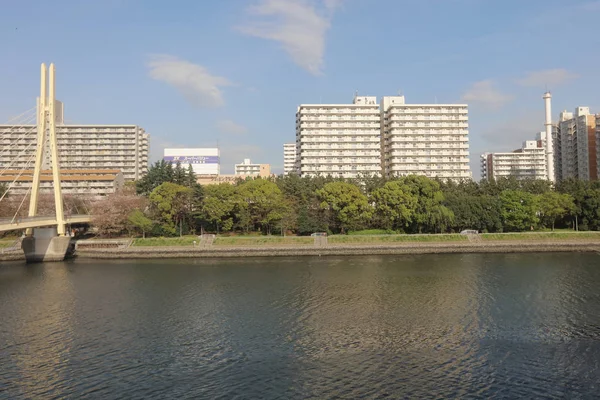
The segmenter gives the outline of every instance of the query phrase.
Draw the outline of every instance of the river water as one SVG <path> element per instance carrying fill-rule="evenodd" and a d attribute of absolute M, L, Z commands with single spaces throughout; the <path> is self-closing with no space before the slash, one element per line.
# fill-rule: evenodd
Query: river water
<path fill-rule="evenodd" d="M 340 258 L 268 258 L 254 259 L 97 262 L 85 261 L 41 265 L 7 264 L 0 265 L 0 399 L 100 398 L 151 399 L 192 398 L 204 399 L 383 398 L 598 398 L 600 393 L 600 254 L 536 254 L 514 255 L 478 255 L 373 256 Z"/>

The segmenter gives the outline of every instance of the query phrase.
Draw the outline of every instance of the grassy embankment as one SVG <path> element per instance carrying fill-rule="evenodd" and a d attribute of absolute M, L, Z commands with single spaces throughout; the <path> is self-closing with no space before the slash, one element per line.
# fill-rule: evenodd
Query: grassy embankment
<path fill-rule="evenodd" d="M 468 236 L 457 234 L 425 234 L 421 235 L 415 234 L 410 235 L 402 234 L 387 234 L 351 235 L 333 235 L 328 237 L 328 244 L 383 244 L 406 243 L 431 243 L 468 242 Z M 480 234 L 481 241 L 544 241 L 567 240 L 600 240 L 600 232 L 586 232 L 559 231 L 555 232 L 535 232 Z M 310 246 L 314 242 L 312 237 L 278 236 L 226 236 L 215 238 L 214 247 L 276 246 Z M 180 238 L 166 238 L 158 237 L 134 240 L 133 245 L 137 247 L 186 246 L 193 246 L 194 241 L 199 244 L 198 236 L 185 236 Z M 0 241 L 0 246 L 10 246 L 13 242 Z"/>
<path fill-rule="evenodd" d="M 594 231 L 579 232 L 573 231 L 557 231 L 553 232 L 533 232 L 511 233 L 505 233 L 483 234 L 481 236 L 484 241 L 508 241 L 521 240 L 525 241 L 536 240 L 584 240 L 582 239 L 588 240 L 593 239 L 600 240 L 600 232 Z"/>

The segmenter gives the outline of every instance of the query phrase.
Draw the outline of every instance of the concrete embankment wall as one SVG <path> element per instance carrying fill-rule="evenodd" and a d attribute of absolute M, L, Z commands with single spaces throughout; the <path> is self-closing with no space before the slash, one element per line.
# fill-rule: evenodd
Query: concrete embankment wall
<path fill-rule="evenodd" d="M 77 256 L 83 258 L 108 259 L 150 259 L 187 258 L 219 258 L 289 256 L 331 256 L 417 254 L 487 253 L 521 253 L 544 252 L 600 252 L 600 241 L 594 241 L 541 241 L 524 243 L 502 242 L 472 243 L 416 243 L 396 245 L 332 245 L 325 247 L 229 247 L 204 249 L 187 247 L 132 247 L 118 251 L 101 249 L 78 251 Z"/>
<path fill-rule="evenodd" d="M 212 247 L 208 248 L 192 247 L 148 247 L 108 248 L 89 248 L 77 250 L 76 254 L 77 258 L 94 259 L 159 259 L 182 258 L 228 258 L 261 257 L 337 256 L 423 254 L 489 253 L 524 253 L 547 252 L 595 252 L 600 253 L 600 240 L 558 240 L 556 241 L 503 241 L 468 243 L 463 242 L 439 243 L 407 243 L 388 245 L 357 244 L 351 245 L 331 245 L 323 247 L 303 246 L 285 246 L 227 247 Z M 15 261 L 24 259 L 22 251 L 0 254 L 0 261 Z"/>

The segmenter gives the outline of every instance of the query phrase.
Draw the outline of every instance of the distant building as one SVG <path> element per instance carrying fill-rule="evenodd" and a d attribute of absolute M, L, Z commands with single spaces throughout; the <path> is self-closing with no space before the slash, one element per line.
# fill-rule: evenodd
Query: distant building
<path fill-rule="evenodd" d="M 514 150 L 513 152 L 495 153 L 485 153 L 481 155 L 481 179 L 492 180 L 505 177 L 514 177 L 518 179 L 548 179 L 547 171 L 545 139 L 546 133 L 541 131 L 534 140 L 525 141 L 520 149 Z"/>
<path fill-rule="evenodd" d="M 383 97 L 379 105 L 375 96 L 355 96 L 353 104 L 304 104 L 299 106 L 296 115 L 296 167 L 301 176 L 329 175 L 350 178 L 365 175 L 399 176 L 413 174 L 457 180 L 470 178 L 468 132 L 468 106 L 464 104 L 406 104 L 403 96 Z"/>
<path fill-rule="evenodd" d="M 284 149 L 284 174 L 287 175 L 291 173 L 296 173 L 296 143 L 287 143 L 283 145 Z"/>
<path fill-rule="evenodd" d="M 597 147 L 597 116 L 590 114 L 589 107 L 578 107 L 574 113 L 564 111 L 560 113 L 559 121 L 554 131 L 555 163 L 555 171 L 557 180 L 562 180 L 572 178 L 589 181 L 590 180 L 597 180 L 598 176 Z"/>
<path fill-rule="evenodd" d="M 245 176 L 254 176 L 267 177 L 271 175 L 271 170 L 269 164 L 253 164 L 250 159 L 246 159 L 240 164 L 235 164 L 235 175 L 238 176 L 242 175 Z"/>
<path fill-rule="evenodd" d="M 376 97 L 364 96 L 355 96 L 353 104 L 303 104 L 299 106 L 296 115 L 296 167 L 301 176 L 331 175 L 338 177 L 353 178 L 361 174 L 370 175 L 380 175 L 381 171 L 380 142 L 380 112 Z"/>
<path fill-rule="evenodd" d="M 220 152 L 218 148 L 165 148 L 164 153 L 163 160 L 170 163 L 175 164 L 178 162 L 186 169 L 191 165 L 194 172 L 197 176 L 201 176 L 205 175 L 210 176 L 216 176 L 220 174 Z"/>
<path fill-rule="evenodd" d="M 123 173 L 117 169 L 61 169 L 61 189 L 63 194 L 71 195 L 102 196 L 113 193 L 122 188 L 124 181 Z M 24 195 L 29 192 L 33 178 L 33 169 L 29 170 L 6 170 L 0 177 L 0 183 L 10 184 L 15 181 L 10 191 L 12 195 Z M 53 178 L 51 170 L 42 170 L 40 178 L 40 191 L 50 193 L 53 191 Z"/>
<path fill-rule="evenodd" d="M 382 168 L 387 177 L 415 174 L 446 179 L 458 180 L 472 178 L 469 162 L 468 117 L 468 106 L 464 104 L 406 104 L 404 96 L 382 97 L 381 104 L 381 123 L 382 141 L 381 146 Z"/>
<path fill-rule="evenodd" d="M 66 169 L 83 169 L 120 170 L 125 181 L 133 181 L 141 178 L 148 172 L 149 135 L 140 127 L 136 125 L 102 125 L 64 124 L 64 104 L 56 100 L 56 130 L 60 167 Z M 30 161 L 35 156 L 37 137 L 37 125 L 33 124 L 23 125 L 0 125 L 0 146 L 3 150 L 0 154 L 0 169 L 7 168 L 18 170 L 24 170 L 34 167 Z M 50 168 L 49 146 L 47 146 L 42 168 Z"/>

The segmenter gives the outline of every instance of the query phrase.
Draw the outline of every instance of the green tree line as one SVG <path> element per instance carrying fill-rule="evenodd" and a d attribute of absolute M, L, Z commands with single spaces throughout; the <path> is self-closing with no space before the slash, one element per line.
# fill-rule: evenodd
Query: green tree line
<path fill-rule="evenodd" d="M 516 232 L 543 229 L 567 228 L 583 230 L 600 230 L 600 183 L 569 180 L 553 185 L 549 181 L 505 179 L 477 182 L 467 180 L 459 182 L 445 181 L 414 175 L 395 178 L 365 177 L 350 179 L 327 177 L 300 177 L 295 175 L 239 180 L 233 184 L 225 183 L 199 186 L 192 170 L 160 161 L 151 166 L 147 175 L 131 188 L 109 197 L 99 203 L 97 211 L 101 213 L 119 202 L 119 211 L 112 212 L 109 230 L 101 229 L 102 224 L 95 223 L 102 235 L 129 234 L 171 236 L 205 232 L 220 233 L 235 232 L 240 233 L 287 234 L 308 235 L 315 232 L 325 232 L 337 234 L 367 230 L 404 233 L 449 233 L 471 228 L 482 232 Z M 119 221 L 115 229 L 114 220 Z"/>

